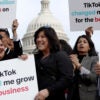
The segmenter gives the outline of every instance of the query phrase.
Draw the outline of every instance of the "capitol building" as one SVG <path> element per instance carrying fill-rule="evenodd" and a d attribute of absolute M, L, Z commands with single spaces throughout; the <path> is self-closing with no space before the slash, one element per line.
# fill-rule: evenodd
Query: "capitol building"
<path fill-rule="evenodd" d="M 59 20 L 56 19 L 51 12 L 49 8 L 50 1 L 48 0 L 41 0 L 41 10 L 37 17 L 32 20 L 31 23 L 29 23 L 26 34 L 24 36 L 22 40 L 23 44 L 23 51 L 26 53 L 30 53 L 30 55 L 35 47 L 34 40 L 34 34 L 36 30 L 42 26 L 50 26 L 55 29 L 56 32 L 59 39 L 63 39 L 67 41 L 68 41 L 68 38 L 66 33 L 65 33 L 61 24 L 59 21 Z"/>

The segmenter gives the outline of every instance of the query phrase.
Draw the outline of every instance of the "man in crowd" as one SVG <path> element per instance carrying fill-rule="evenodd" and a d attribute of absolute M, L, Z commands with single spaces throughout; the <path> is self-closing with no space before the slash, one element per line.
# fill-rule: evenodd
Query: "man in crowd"
<path fill-rule="evenodd" d="M 20 40 L 18 39 L 17 32 L 16 31 L 18 27 L 18 23 L 17 19 L 15 19 L 12 24 L 12 25 L 13 39 L 10 39 L 10 35 L 7 28 L 3 28 L 5 29 L 1 28 L 0 31 L 0 35 L 2 36 L 2 40 L 3 44 L 4 45 L 6 50 L 5 51 L 6 55 L 7 53 L 8 58 L 15 58 L 23 54 L 22 46 Z"/>

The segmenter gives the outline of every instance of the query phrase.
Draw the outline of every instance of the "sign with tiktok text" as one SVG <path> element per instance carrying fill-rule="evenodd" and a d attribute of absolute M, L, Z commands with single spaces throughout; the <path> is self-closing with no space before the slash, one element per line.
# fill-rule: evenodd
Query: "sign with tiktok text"
<path fill-rule="evenodd" d="M 100 30 L 100 0 L 69 0 L 69 10 L 70 24 L 70 30 L 73 31 L 83 31 L 88 27 L 92 26 L 94 30 Z"/>
<path fill-rule="evenodd" d="M 13 20 L 16 18 L 16 0 L 0 0 L 0 28 L 10 28 Z"/>
<path fill-rule="evenodd" d="M 37 80 L 36 73 L 34 58 L 34 56 L 32 55 L 28 55 L 28 59 L 24 60 L 18 58 L 10 60 L 0 61 L 0 100 L 34 100 L 34 98 L 38 92 Z"/>

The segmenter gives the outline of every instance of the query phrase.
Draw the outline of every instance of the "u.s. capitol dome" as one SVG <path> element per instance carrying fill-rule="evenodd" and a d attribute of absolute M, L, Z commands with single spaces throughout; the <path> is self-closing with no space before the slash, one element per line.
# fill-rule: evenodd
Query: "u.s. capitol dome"
<path fill-rule="evenodd" d="M 63 39 L 67 41 L 68 41 L 67 34 L 65 33 L 61 24 L 58 19 L 54 17 L 49 8 L 50 1 L 48 0 L 41 0 L 41 10 L 37 17 L 32 20 L 31 23 L 29 23 L 26 34 L 24 36 L 22 40 L 23 44 L 23 48 L 24 52 L 28 53 L 32 53 L 32 52 L 35 47 L 34 41 L 34 37 L 32 36 L 34 36 L 34 32 L 39 28 L 42 26 L 50 26 L 55 29 L 55 30 L 57 33 L 57 35 L 59 39 Z"/>

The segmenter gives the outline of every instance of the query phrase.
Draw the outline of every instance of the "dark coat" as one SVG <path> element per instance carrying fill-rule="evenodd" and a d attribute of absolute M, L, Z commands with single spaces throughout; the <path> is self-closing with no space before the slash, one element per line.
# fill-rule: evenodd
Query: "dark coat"
<path fill-rule="evenodd" d="M 7 48 L 5 52 L 5 53 L 7 57 L 5 58 L 9 59 L 16 58 L 21 55 L 23 54 L 22 46 L 20 40 L 18 41 L 13 41 L 14 45 L 14 50 L 10 50 Z"/>
<path fill-rule="evenodd" d="M 21 55 L 23 54 L 22 46 L 20 40 L 18 41 L 14 41 L 14 50 L 11 50 L 7 48 L 5 52 L 5 54 L 2 60 L 6 60 L 14 58 L 16 58 Z"/>
<path fill-rule="evenodd" d="M 73 75 L 73 66 L 71 61 L 68 56 L 67 56 L 65 52 L 61 51 L 59 52 L 50 54 L 49 56 L 43 59 L 40 59 L 43 57 L 41 57 L 37 54 L 35 55 L 36 67 L 37 75 L 39 90 L 46 89 L 48 89 L 50 95 L 49 96 L 46 100 L 65 100 L 65 96 L 64 91 L 65 89 L 71 86 Z"/>

